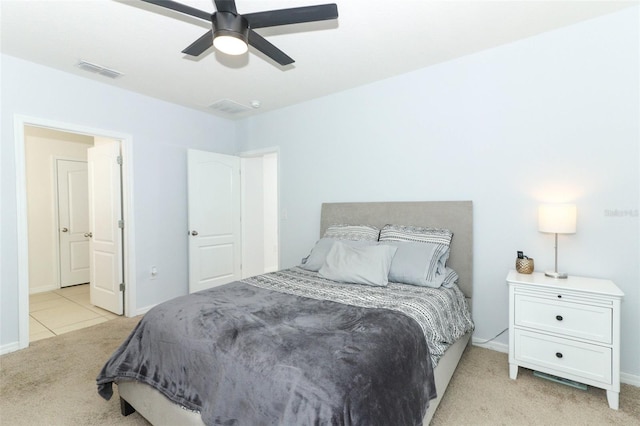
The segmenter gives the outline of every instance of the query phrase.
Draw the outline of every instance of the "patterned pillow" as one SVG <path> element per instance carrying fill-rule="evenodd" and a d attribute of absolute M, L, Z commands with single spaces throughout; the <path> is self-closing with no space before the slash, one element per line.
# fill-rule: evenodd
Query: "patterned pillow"
<path fill-rule="evenodd" d="M 378 241 L 380 230 L 376 227 L 368 225 L 358 225 L 336 224 L 328 227 L 328 228 L 322 238 L 331 238 L 339 240 L 364 241 Z"/>
<path fill-rule="evenodd" d="M 449 229 L 409 226 L 397 225 L 385 225 L 380 232 L 380 241 L 397 241 L 420 242 L 443 244 L 449 247 L 453 236 L 453 234 Z"/>
<path fill-rule="evenodd" d="M 452 269 L 448 267 L 446 267 L 445 273 L 440 275 L 443 275 L 442 282 L 442 287 L 449 288 L 453 287 L 454 284 L 458 281 L 459 277 L 457 273 Z"/>
<path fill-rule="evenodd" d="M 392 264 L 390 274 L 390 281 L 422 286 L 439 287 L 443 281 L 443 277 L 438 276 L 445 273 L 446 263 L 449 257 L 450 245 L 453 234 L 450 230 L 446 229 L 396 225 L 386 225 L 380 232 L 380 244 L 387 243 L 399 247 Z"/>

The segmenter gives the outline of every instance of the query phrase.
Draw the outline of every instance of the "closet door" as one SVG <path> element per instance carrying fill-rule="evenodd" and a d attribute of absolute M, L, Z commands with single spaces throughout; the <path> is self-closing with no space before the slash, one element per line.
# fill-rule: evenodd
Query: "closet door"
<path fill-rule="evenodd" d="M 191 293 L 235 281 L 241 279 L 241 222 L 240 161 L 239 157 L 195 150 L 188 150 L 188 211 L 189 233 L 189 292 Z"/>

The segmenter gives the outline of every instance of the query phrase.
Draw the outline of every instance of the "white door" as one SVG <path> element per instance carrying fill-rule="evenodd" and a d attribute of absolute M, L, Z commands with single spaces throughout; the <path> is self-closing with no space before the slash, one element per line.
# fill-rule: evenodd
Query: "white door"
<path fill-rule="evenodd" d="M 123 315 L 123 290 L 119 287 L 123 280 L 122 230 L 119 225 L 122 215 L 121 180 L 121 167 L 119 163 L 120 151 L 120 144 L 117 140 L 100 144 L 88 149 L 89 212 L 90 262 L 91 277 L 90 282 L 90 302 L 94 305 L 119 315 Z"/>
<path fill-rule="evenodd" d="M 189 245 L 189 292 L 191 293 L 241 279 L 241 226 L 240 217 L 241 211 L 240 198 L 240 157 L 195 150 L 188 150 L 188 197 Z"/>
<path fill-rule="evenodd" d="M 89 251 L 89 239 L 85 234 L 89 233 L 88 190 L 88 181 L 87 162 L 83 161 L 65 160 L 60 159 L 56 161 L 58 205 L 59 258 L 60 274 L 60 286 L 63 287 L 90 282 Z"/>

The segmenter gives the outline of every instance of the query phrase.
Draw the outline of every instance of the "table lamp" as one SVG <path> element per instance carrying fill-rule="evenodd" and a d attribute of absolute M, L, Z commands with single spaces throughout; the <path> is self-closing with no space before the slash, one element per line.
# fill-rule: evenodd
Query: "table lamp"
<path fill-rule="evenodd" d="M 572 234 L 576 232 L 576 224 L 577 210 L 575 204 L 544 204 L 539 206 L 538 213 L 538 228 L 540 232 L 555 234 L 555 264 L 554 271 L 546 271 L 545 275 L 549 277 L 562 279 L 568 277 L 568 273 L 558 272 L 558 234 Z"/>

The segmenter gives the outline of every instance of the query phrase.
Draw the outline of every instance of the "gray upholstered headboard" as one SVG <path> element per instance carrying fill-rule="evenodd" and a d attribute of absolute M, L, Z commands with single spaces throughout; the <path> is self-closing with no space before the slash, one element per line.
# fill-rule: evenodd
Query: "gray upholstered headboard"
<path fill-rule="evenodd" d="M 447 264 L 459 274 L 458 286 L 468 298 L 472 298 L 473 288 L 473 209 L 471 201 L 433 201 L 429 202 L 373 202 L 351 203 L 322 203 L 320 236 L 324 235 L 325 230 L 332 224 L 364 224 L 373 225 L 381 228 L 387 224 L 410 225 L 443 228 L 451 230 L 454 234 L 451 246 L 450 256 Z"/>

